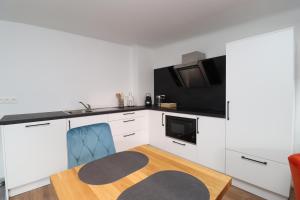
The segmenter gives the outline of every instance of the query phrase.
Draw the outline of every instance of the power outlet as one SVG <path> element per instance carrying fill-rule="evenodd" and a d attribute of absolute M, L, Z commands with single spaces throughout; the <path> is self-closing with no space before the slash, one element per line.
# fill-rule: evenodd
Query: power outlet
<path fill-rule="evenodd" d="M 17 104 L 17 99 L 14 97 L 0 97 L 0 104 Z"/>

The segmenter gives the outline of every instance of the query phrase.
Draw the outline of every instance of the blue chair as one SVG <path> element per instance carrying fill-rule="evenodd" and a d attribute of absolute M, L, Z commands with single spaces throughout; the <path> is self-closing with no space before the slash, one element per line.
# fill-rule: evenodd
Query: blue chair
<path fill-rule="evenodd" d="M 68 167 L 70 168 L 96 160 L 115 153 L 116 152 L 111 132 L 110 127 L 107 123 L 101 123 L 97 124 L 89 125 L 71 129 L 69 130 L 67 134 L 68 161 Z"/>

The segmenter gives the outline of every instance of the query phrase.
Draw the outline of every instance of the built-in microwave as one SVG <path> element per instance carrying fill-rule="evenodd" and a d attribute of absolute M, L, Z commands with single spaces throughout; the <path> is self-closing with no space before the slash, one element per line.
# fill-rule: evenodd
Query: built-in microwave
<path fill-rule="evenodd" d="M 197 120 L 194 118 L 186 118 L 174 116 L 166 115 L 166 131 L 165 129 L 166 136 L 170 137 L 184 141 L 194 144 L 196 144 L 196 137 L 198 126 Z"/>

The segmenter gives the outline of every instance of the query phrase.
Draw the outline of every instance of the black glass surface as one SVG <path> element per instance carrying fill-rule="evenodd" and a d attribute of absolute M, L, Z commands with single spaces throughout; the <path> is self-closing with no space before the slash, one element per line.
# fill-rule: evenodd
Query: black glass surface
<path fill-rule="evenodd" d="M 188 110 L 198 110 L 202 112 L 224 114 L 225 116 L 225 112 L 226 80 L 226 58 L 227 57 L 223 56 L 213 58 L 204 60 L 201 61 L 204 68 L 207 76 L 210 81 L 210 87 L 184 87 L 175 70 L 173 66 L 156 69 L 154 71 L 154 91 L 155 95 L 166 95 L 166 102 L 172 102 L 177 103 L 177 109 Z M 189 82 L 184 83 L 190 86 L 199 86 L 200 83 L 204 83 L 200 80 L 196 81 L 192 80 Z M 193 79 L 199 77 L 199 71 L 198 75 L 193 76 Z M 156 98 L 155 101 L 156 104 Z"/>
<path fill-rule="evenodd" d="M 205 87 L 209 86 L 209 83 L 204 74 L 201 70 L 201 68 L 197 65 L 198 66 L 193 66 L 181 68 L 182 69 L 177 69 L 177 71 L 180 77 L 179 77 L 182 81 L 183 82 L 183 86 L 187 88 L 198 88 Z"/>
<path fill-rule="evenodd" d="M 174 138 L 191 143 L 196 144 L 196 119 L 189 118 L 185 118 L 172 116 L 166 115 L 166 136 Z"/>

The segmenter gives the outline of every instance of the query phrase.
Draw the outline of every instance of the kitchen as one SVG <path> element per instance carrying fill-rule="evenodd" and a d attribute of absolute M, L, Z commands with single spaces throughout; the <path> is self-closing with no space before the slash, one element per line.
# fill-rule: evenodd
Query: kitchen
<path fill-rule="evenodd" d="M 22 147 L 24 141 L 28 140 L 27 136 L 19 136 L 17 129 L 12 130 L 13 134 L 7 134 L 10 138 L 5 137 L 11 146 L 4 145 L 15 154 L 19 154 L 16 160 L 22 163 L 28 162 L 28 151 L 32 150 L 30 158 L 37 157 L 46 162 L 40 166 L 56 161 L 48 172 L 41 170 L 40 174 L 29 164 L 27 169 L 20 171 L 17 162 L 11 158 L 12 166 L 9 173 L 3 164 L 2 176 L 18 173 L 32 172 L 31 182 L 38 180 L 46 173 L 54 174 L 67 168 L 67 154 L 61 154 L 66 147 L 66 131 L 70 129 L 101 122 L 110 124 L 117 153 L 144 144 L 151 144 L 163 150 L 198 163 L 222 173 L 237 177 L 257 186 L 262 190 L 258 193 L 256 187 L 252 188 L 233 181 L 233 185 L 240 187 L 249 192 L 268 199 L 275 199 L 273 195 L 284 199 L 288 196 L 289 184 L 279 186 L 252 179 L 236 172 L 236 152 L 245 153 L 244 157 L 264 162 L 267 157 L 268 166 L 279 163 L 278 168 L 290 177 L 286 154 L 299 151 L 298 135 L 290 131 L 292 125 L 285 126 L 288 134 L 279 138 L 288 149 L 276 156 L 270 152 L 261 153 L 256 149 L 245 149 L 234 142 L 237 138 L 246 148 L 247 142 L 235 134 L 233 138 L 228 137 L 226 124 L 235 119 L 235 114 L 244 114 L 234 109 L 235 105 L 240 108 L 250 104 L 237 105 L 234 100 L 229 99 L 227 95 L 236 93 L 228 93 L 236 84 L 237 76 L 230 80 L 226 75 L 226 95 L 223 89 L 222 106 L 223 110 L 219 112 L 202 113 L 212 109 L 201 107 L 201 113 L 193 107 L 192 112 L 182 111 L 182 104 L 180 99 L 174 99 L 163 90 L 169 88 L 157 88 L 158 74 L 165 67 L 183 64 L 181 55 L 197 51 L 205 53 L 207 59 L 215 58 L 226 55 L 226 63 L 229 55 L 234 57 L 235 43 L 242 39 L 251 37 L 258 38 L 263 34 L 271 34 L 280 30 L 291 30 L 286 28 L 292 26 L 297 27 L 292 31 L 295 35 L 296 43 L 299 43 L 298 33 L 299 15 L 297 11 L 289 10 L 282 13 L 277 13 L 273 15 L 205 35 L 180 41 L 153 49 L 138 45 L 132 46 L 110 42 L 36 26 L 6 21 L 0 21 L 0 31 L 2 36 L 0 51 L 4 56 L 1 60 L 1 68 L 1 100 L 0 108 L 2 116 L 30 113 L 47 113 L 43 115 L 24 115 L 12 122 L 11 118 L 6 118 L 10 123 L 31 125 L 54 120 L 52 124 L 57 131 L 54 139 L 51 131 L 45 133 L 45 137 L 40 137 L 38 131 L 32 135 L 32 140 L 53 141 L 39 144 L 35 149 L 20 149 L 16 152 L 15 147 Z M 198 124 L 197 130 L 203 134 L 197 134 L 196 145 L 173 137 L 165 137 L 165 129 L 172 120 L 172 116 L 193 119 L 192 123 Z M 285 79 L 287 86 L 284 90 L 278 82 L 272 87 L 281 88 L 280 94 L 285 93 L 286 100 L 278 99 L 273 102 L 286 101 L 285 108 L 278 107 L 277 111 L 288 117 L 284 117 L 286 124 L 291 124 L 293 108 L 293 88 L 291 80 Z M 263 71 L 257 77 L 258 82 L 250 85 L 251 78 L 246 77 L 236 89 L 243 97 L 243 102 L 247 101 L 247 94 L 261 95 L 261 89 L 256 93 L 248 89 L 263 83 L 267 72 Z M 156 95 L 166 95 L 166 103 L 177 103 L 177 109 L 144 108 L 146 93 L 150 93 L 152 104 L 157 103 Z M 116 96 L 116 92 L 122 92 L 126 97 L 130 92 L 134 98 L 134 107 L 108 109 L 119 105 Z M 20 180 L 20 176 L 15 176 L 11 183 L 19 183 L 15 185 L 8 182 L 12 196 L 31 190 L 25 187 L 18 188 L 28 180 Z M 76 113 L 70 114 L 60 111 L 69 111 L 78 110 L 83 108 L 77 101 L 90 104 L 92 108 L 104 108 L 91 113 Z M 258 120 L 254 120 L 263 131 L 265 129 L 258 121 L 269 114 L 264 113 L 255 115 Z M 50 183 L 48 179 L 32 185 L 31 189 Z M 5 134 L 6 121 L 5 116 L 1 121 L 1 134 Z M 271 98 L 267 98 L 264 102 L 264 109 L 274 115 L 270 107 L 266 106 Z M 286 77 L 295 76 L 292 72 L 283 70 L 282 73 L 289 73 Z M 121 125 L 125 121 L 135 119 L 126 126 Z M 228 158 L 232 159 L 227 167 L 224 160 Z M 251 138 L 245 138 L 252 144 L 256 141 Z M 226 64 L 226 73 L 233 72 L 229 68 Z M 202 103 L 206 106 L 213 101 L 207 101 Z M 265 142 L 264 144 L 270 148 L 271 143 Z M 227 150 L 231 157 L 225 156 Z M 289 141 L 296 141 L 292 146 Z M 41 147 L 46 150 L 38 152 Z M 123 137 L 134 132 L 134 135 Z M 248 115 L 253 116 L 250 109 Z M 246 84 L 247 90 L 242 89 Z M 288 66 L 293 66 L 292 61 Z M 289 179 L 284 179 L 285 184 Z M 60 113 L 51 113 L 55 111 Z"/>

